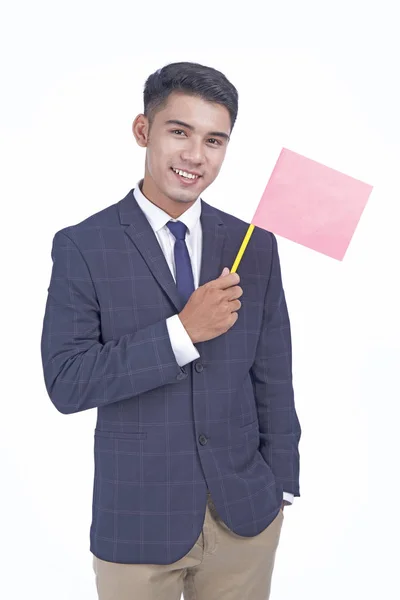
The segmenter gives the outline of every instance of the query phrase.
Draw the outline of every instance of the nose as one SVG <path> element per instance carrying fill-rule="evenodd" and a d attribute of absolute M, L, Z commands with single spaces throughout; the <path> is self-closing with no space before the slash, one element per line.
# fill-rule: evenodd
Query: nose
<path fill-rule="evenodd" d="M 202 141 L 194 139 L 194 135 L 191 139 L 187 140 L 187 143 L 181 152 L 182 160 L 187 163 L 194 164 L 198 165 L 203 163 L 204 159 L 204 153 Z"/>

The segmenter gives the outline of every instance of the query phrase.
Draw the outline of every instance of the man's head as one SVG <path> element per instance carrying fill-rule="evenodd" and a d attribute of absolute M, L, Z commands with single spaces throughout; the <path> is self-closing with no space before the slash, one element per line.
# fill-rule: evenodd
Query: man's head
<path fill-rule="evenodd" d="M 196 199 L 216 178 L 222 165 L 231 133 L 237 116 L 238 106 L 238 92 L 222 73 L 212 68 L 193 63 L 183 62 L 166 65 L 148 77 L 144 90 L 144 113 L 137 116 L 132 127 L 137 143 L 146 149 L 145 173 L 142 191 L 151 201 L 176 218 L 192 205 Z M 188 179 L 181 175 L 174 173 L 173 168 L 199 176 L 194 179 Z"/>

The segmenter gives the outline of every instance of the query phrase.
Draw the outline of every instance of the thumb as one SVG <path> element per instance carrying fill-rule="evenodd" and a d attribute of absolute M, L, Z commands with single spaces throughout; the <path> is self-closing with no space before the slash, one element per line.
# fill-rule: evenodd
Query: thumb
<path fill-rule="evenodd" d="M 227 276 L 225 275 L 229 274 L 230 270 L 229 272 L 229 268 L 225 267 L 222 272 L 221 275 L 222 276 Z"/>

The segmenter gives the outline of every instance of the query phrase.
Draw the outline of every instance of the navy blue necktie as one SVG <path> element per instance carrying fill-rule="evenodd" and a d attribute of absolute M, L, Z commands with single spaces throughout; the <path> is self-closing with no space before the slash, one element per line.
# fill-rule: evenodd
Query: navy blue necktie
<path fill-rule="evenodd" d="M 185 305 L 195 288 L 192 268 L 190 258 L 186 244 L 185 239 L 187 228 L 185 224 L 179 221 L 175 222 L 169 221 L 167 226 L 176 239 L 174 246 L 174 254 L 176 274 L 176 283 L 178 291 Z"/>

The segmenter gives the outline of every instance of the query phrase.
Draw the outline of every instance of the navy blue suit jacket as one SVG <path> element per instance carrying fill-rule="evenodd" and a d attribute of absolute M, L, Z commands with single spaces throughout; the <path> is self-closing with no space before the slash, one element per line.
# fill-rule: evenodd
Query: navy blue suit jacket
<path fill-rule="evenodd" d="M 61 413 L 67 414 L 97 408 L 97 419 L 94 435 L 95 466 L 89 550 L 103 560 L 122 563 L 171 564 L 189 552 L 200 534 L 206 509 L 206 492 L 209 488 L 219 515 L 232 531 L 244 537 L 258 535 L 278 515 L 284 490 L 299 496 L 299 443 L 301 432 L 294 404 L 290 325 L 282 282 L 275 235 L 256 226 L 238 269 L 243 294 L 237 322 L 225 333 L 211 340 L 195 344 L 201 357 L 182 368 L 176 363 L 165 320 L 183 309 L 171 272 L 153 231 L 130 190 L 125 198 L 80 223 L 57 232 L 53 241 L 53 265 L 44 319 L 41 348 L 45 382 L 50 399 Z M 213 207 L 201 200 L 203 247 L 199 286 L 219 277 L 223 267 L 232 265 L 249 224 Z"/>

